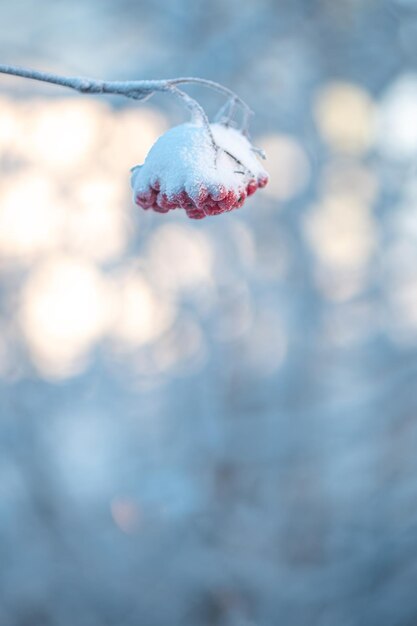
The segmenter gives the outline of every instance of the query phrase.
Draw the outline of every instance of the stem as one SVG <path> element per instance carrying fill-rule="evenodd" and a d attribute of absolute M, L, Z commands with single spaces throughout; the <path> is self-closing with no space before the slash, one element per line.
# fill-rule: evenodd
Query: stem
<path fill-rule="evenodd" d="M 4 65 L 0 65 L 0 73 L 18 76 L 44 82 L 55 84 L 73 89 L 82 93 L 105 93 L 123 95 L 128 97 L 137 98 L 145 97 L 151 94 L 155 91 L 163 91 L 169 89 L 169 82 L 165 80 L 122 81 L 106 81 L 83 77 L 67 77 L 51 73 L 13 66 Z"/>
<path fill-rule="evenodd" d="M 251 170 L 246 167 L 240 160 L 228 151 L 227 150 L 223 148 L 223 151 L 230 157 L 248 173 L 253 177 L 254 177 L 254 175 L 251 171 Z"/>
<path fill-rule="evenodd" d="M 172 84 L 191 83 L 200 84 L 208 87 L 214 90 L 227 95 L 240 104 L 244 110 L 246 110 L 249 116 L 254 113 L 247 104 L 234 92 L 228 88 L 216 82 L 206 79 L 197 78 L 189 77 L 182 77 L 168 81 Z"/>
<path fill-rule="evenodd" d="M 236 98 L 230 98 L 219 110 L 216 115 L 214 121 L 226 125 L 224 126 L 229 126 L 233 118 L 236 106 Z"/>
<path fill-rule="evenodd" d="M 213 134 L 210 125 L 210 123 L 204 110 L 198 102 L 192 98 L 187 94 L 181 90 L 174 86 L 169 87 L 169 91 L 180 98 L 186 103 L 187 107 L 191 110 L 193 117 L 198 117 L 205 127 L 207 132 L 209 136 L 214 149 L 217 151 L 218 147 L 215 142 Z"/>
<path fill-rule="evenodd" d="M 228 95 L 231 100 L 228 106 L 233 109 L 236 102 L 243 108 L 243 121 L 242 128 L 245 133 L 247 132 L 247 122 L 252 112 L 248 105 L 231 90 L 218 83 L 210 80 L 190 77 L 184 77 L 171 79 L 131 81 L 107 81 L 81 77 L 68 77 L 26 68 L 0 64 L 0 73 L 17 76 L 54 84 L 70 88 L 82 93 L 116 94 L 135 99 L 142 100 L 149 98 L 156 91 L 171 93 L 182 99 L 191 111 L 194 118 L 198 117 L 205 127 L 211 140 L 213 147 L 217 153 L 218 147 L 214 139 L 206 113 L 199 103 L 176 86 L 180 84 L 191 83 L 204 85 L 221 93 Z"/>
<path fill-rule="evenodd" d="M 201 84 L 233 98 L 244 110 L 246 118 L 252 113 L 248 105 L 231 90 L 216 82 L 205 79 L 190 77 L 185 77 L 170 79 L 130 81 L 106 81 L 83 77 L 68 77 L 46 72 L 14 66 L 0 64 L 0 73 L 22 77 L 44 82 L 55 84 L 73 89 L 82 93 L 104 93 L 121 95 L 136 99 L 143 99 L 148 97 L 156 91 L 172 91 L 177 85 L 187 83 Z"/>

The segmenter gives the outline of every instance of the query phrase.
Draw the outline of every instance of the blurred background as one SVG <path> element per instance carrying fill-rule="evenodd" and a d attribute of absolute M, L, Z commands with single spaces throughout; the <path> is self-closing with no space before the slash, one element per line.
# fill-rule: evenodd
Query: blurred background
<path fill-rule="evenodd" d="M 181 210 L 160 215 L 137 209 L 130 198 L 129 168 L 142 161 L 157 136 L 189 116 L 177 102 L 159 94 L 144 105 L 115 97 L 80 96 L 66 89 L 0 75 L 0 626 L 415 626 L 417 622 L 417 175 L 417 2 L 413 0 L 50 0 L 3 0 L 0 5 L 0 61 L 61 73 L 111 79 L 156 78 L 193 75 L 220 81 L 244 97 L 256 113 L 251 126 L 253 142 L 266 150 L 270 185 L 250 198 L 241 210 L 193 223 Z M 212 117 L 223 102 L 220 95 L 196 87 L 188 88 Z"/>

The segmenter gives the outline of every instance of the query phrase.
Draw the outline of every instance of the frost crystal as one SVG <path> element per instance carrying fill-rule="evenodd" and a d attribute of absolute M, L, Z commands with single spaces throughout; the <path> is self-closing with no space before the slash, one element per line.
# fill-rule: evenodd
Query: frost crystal
<path fill-rule="evenodd" d="M 158 212 L 165 213 L 172 209 L 184 208 L 189 218 L 200 219 L 208 215 L 216 215 L 242 206 L 246 198 L 268 182 L 268 174 L 261 165 L 256 155 L 256 151 L 245 136 L 236 129 L 217 123 L 210 125 L 214 143 L 205 126 L 192 123 L 186 123 L 170 129 L 156 141 L 147 156 L 144 165 L 133 167 L 131 183 L 133 189 L 135 202 L 145 209 L 151 208 Z"/>

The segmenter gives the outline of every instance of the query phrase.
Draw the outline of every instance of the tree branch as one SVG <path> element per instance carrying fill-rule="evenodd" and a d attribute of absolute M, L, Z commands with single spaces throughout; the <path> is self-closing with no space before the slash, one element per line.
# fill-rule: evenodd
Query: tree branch
<path fill-rule="evenodd" d="M 156 92 L 168 92 L 181 97 L 194 116 L 199 117 L 203 124 L 207 126 L 208 122 L 206 114 L 198 102 L 179 89 L 176 85 L 193 83 L 203 85 L 230 97 L 243 108 L 243 119 L 247 119 L 252 112 L 248 105 L 232 91 L 220 84 L 210 80 L 190 77 L 184 77 L 171 79 L 120 81 L 107 81 L 81 77 L 67 77 L 45 72 L 14 66 L 0 65 L 0 73 L 12 75 L 67 87 L 82 93 L 115 94 L 139 100 L 150 98 Z"/>

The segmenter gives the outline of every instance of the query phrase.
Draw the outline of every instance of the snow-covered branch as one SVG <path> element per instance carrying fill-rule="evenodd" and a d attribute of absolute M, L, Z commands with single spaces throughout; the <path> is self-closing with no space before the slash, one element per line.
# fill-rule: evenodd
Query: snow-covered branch
<path fill-rule="evenodd" d="M 32 69 L 6 65 L 0 65 L 0 73 L 12 75 L 54 84 L 70 88 L 82 93 L 115 94 L 138 100 L 146 100 L 156 92 L 167 92 L 181 97 L 193 114 L 205 122 L 205 115 L 200 105 L 192 98 L 179 89 L 177 85 L 194 83 L 208 87 L 227 96 L 242 107 L 244 120 L 252 112 L 247 104 L 231 90 L 216 82 L 204 79 L 191 77 L 183 77 L 171 79 L 118 81 L 108 81 L 82 77 L 68 77 Z"/>

